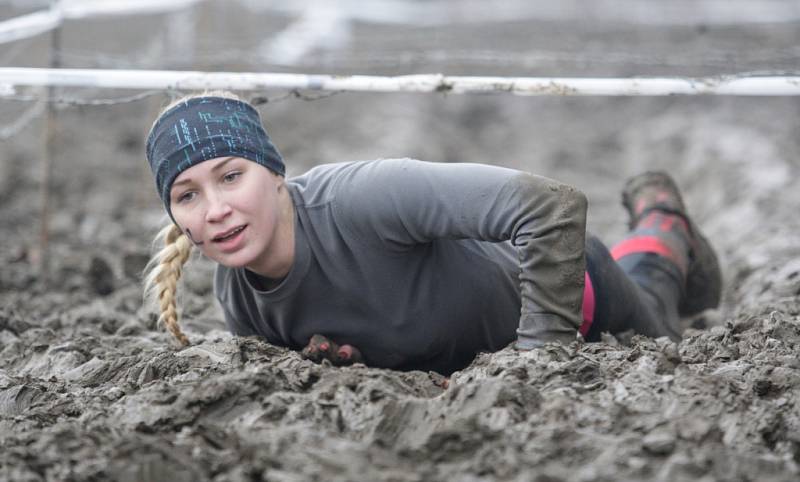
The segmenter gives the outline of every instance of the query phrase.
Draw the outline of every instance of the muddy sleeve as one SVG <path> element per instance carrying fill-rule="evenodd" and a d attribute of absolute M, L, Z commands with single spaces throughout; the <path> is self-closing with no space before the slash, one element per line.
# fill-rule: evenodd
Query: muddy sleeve
<path fill-rule="evenodd" d="M 492 242 L 510 241 L 519 251 L 521 307 L 517 347 L 524 349 L 533 348 L 547 341 L 572 341 L 582 321 L 581 308 L 583 292 L 586 197 L 574 188 L 550 179 L 500 167 L 476 164 L 431 163 L 406 159 L 369 162 L 340 184 L 336 197 L 337 214 L 363 241 L 379 243 L 388 249 L 401 251 L 420 243 L 428 243 L 441 238 L 461 239 L 470 238 Z"/>

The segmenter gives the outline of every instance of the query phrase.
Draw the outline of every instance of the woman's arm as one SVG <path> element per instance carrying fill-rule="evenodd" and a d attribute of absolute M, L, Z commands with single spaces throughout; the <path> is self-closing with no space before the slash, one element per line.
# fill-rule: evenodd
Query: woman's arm
<path fill-rule="evenodd" d="M 388 249 L 401 251 L 415 245 L 443 238 L 458 239 L 470 238 L 493 242 L 510 240 L 519 250 L 521 274 L 520 279 L 522 309 L 519 323 L 517 348 L 530 349 L 549 341 L 572 341 L 582 321 L 581 310 L 585 267 L 584 254 L 586 207 L 586 197 L 574 188 L 550 179 L 500 167 L 477 164 L 430 163 L 406 159 L 394 159 L 365 163 L 352 170 L 337 186 L 336 212 L 360 238 L 384 245 Z"/>

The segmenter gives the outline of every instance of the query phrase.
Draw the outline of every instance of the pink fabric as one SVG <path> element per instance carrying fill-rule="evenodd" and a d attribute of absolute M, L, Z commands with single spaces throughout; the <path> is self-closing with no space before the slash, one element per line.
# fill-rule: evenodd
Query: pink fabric
<path fill-rule="evenodd" d="M 595 300 L 595 294 L 591 280 L 587 272 L 585 272 L 585 284 L 582 309 L 583 315 L 583 322 L 579 329 L 581 335 L 586 336 L 594 320 Z"/>

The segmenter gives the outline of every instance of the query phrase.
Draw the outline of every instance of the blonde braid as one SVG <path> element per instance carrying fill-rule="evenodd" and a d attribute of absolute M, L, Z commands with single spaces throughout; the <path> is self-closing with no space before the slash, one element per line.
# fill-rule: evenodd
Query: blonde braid
<path fill-rule="evenodd" d="M 156 241 L 163 239 L 164 247 L 152 257 L 145 270 L 145 298 L 154 302 L 157 301 L 160 313 L 159 319 L 183 346 L 188 346 L 189 340 L 179 328 L 176 298 L 177 284 L 182 272 L 182 268 L 190 256 L 193 244 L 177 225 L 171 223 L 160 231 L 156 237 Z"/>

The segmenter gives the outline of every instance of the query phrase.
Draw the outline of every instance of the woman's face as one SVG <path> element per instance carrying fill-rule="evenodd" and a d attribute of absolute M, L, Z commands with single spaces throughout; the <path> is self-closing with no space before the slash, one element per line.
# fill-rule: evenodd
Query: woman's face
<path fill-rule="evenodd" d="M 229 267 L 247 267 L 259 273 L 258 267 L 269 265 L 270 253 L 274 250 L 281 218 L 281 207 L 279 192 L 285 188 L 284 179 L 251 160 L 235 157 L 225 157 L 202 162 L 181 173 L 172 184 L 170 194 L 172 214 L 176 222 L 205 255 L 216 262 Z"/>

